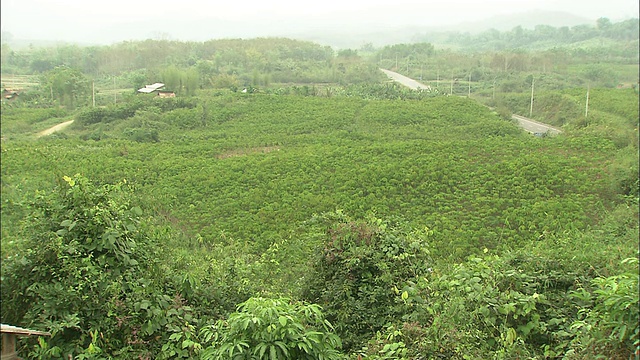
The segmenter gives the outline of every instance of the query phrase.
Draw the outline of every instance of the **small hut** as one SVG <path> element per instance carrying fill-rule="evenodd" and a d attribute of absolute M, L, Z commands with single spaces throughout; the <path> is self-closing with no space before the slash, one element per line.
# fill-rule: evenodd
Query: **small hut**
<path fill-rule="evenodd" d="M 163 90 L 158 90 L 157 93 L 159 98 L 169 98 L 174 97 L 176 96 L 174 92 L 173 91 Z"/>

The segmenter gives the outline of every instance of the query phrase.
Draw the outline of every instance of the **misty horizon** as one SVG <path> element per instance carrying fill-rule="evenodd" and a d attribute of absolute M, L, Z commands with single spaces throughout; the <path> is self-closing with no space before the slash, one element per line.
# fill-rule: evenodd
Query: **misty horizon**
<path fill-rule="evenodd" d="M 327 43 L 327 37 L 342 37 L 346 45 L 350 36 L 388 32 L 411 28 L 436 31 L 469 31 L 505 27 L 510 17 L 522 17 L 526 14 L 539 14 L 549 26 L 572 26 L 580 24 L 594 24 L 598 18 L 605 17 L 615 22 L 638 17 L 638 3 L 634 0 L 614 0 L 606 2 L 587 2 L 574 0 L 554 1 L 519 1 L 489 0 L 482 3 L 464 0 L 433 4 L 416 1 L 398 1 L 391 5 L 375 0 L 360 4 L 330 0 L 320 4 L 296 4 L 283 1 L 275 1 L 268 4 L 250 0 L 242 3 L 212 4 L 198 0 L 187 1 L 177 5 L 165 0 L 128 3 L 118 0 L 103 4 L 79 2 L 70 0 L 54 3 L 44 0 L 2 0 L 2 37 L 10 36 L 17 40 L 26 40 L 73 43 L 92 45 L 106 45 L 123 41 L 151 39 L 166 39 L 184 41 L 201 41 L 224 38 L 290 37 Z M 552 19 L 555 12 L 559 19 Z"/>

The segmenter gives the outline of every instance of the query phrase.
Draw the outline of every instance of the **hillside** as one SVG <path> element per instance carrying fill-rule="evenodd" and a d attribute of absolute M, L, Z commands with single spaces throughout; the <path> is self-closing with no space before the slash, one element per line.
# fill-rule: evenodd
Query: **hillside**
<path fill-rule="evenodd" d="M 576 306 L 566 294 L 579 289 L 564 277 L 576 276 L 588 283 L 600 275 L 624 271 L 623 259 L 634 256 L 637 228 L 626 199 L 636 191 L 621 180 L 628 175 L 612 164 L 619 153 L 613 142 L 589 134 L 541 139 L 532 137 L 468 98 L 432 97 L 419 100 L 365 100 L 353 97 L 305 97 L 286 95 L 213 92 L 189 99 L 139 99 L 117 106 L 83 110 L 66 134 L 35 140 L 10 134 L 2 144 L 3 215 L 3 258 L 12 259 L 33 233 L 31 224 L 22 220 L 38 202 L 28 206 L 35 191 L 54 197 L 53 187 L 63 176 L 73 195 L 101 206 L 116 206 L 121 199 L 102 204 L 85 178 L 67 174 L 86 174 L 92 181 L 131 188 L 134 201 L 114 213 L 126 223 L 144 209 L 145 216 L 119 236 L 149 242 L 140 250 L 155 252 L 157 270 L 149 269 L 153 286 L 148 289 L 162 295 L 177 285 L 182 303 L 149 302 L 146 306 L 161 312 L 171 305 L 193 313 L 192 330 L 232 311 L 236 304 L 258 294 L 303 299 L 322 304 L 349 351 L 355 351 L 373 335 L 363 324 L 384 332 L 383 324 L 397 316 L 431 321 L 451 311 L 430 290 L 432 285 L 461 301 L 466 295 L 446 280 L 453 274 L 464 277 L 479 264 L 488 268 L 511 268 L 522 256 L 544 267 L 524 267 L 526 273 L 514 279 L 515 291 L 499 285 L 494 294 L 505 307 L 513 295 L 529 299 L 526 307 L 515 307 L 527 323 L 511 320 L 500 331 L 527 325 L 532 331 L 516 333 L 521 345 L 496 344 L 501 335 L 482 323 L 470 323 L 469 331 L 481 331 L 489 342 L 469 350 L 481 354 L 502 351 L 537 353 L 535 344 L 542 341 L 565 352 L 582 336 L 579 331 L 564 340 L 548 340 L 549 333 L 568 331 L 575 316 L 561 309 Z M 322 248 L 362 260 L 379 256 L 378 240 L 399 248 L 384 269 L 400 269 L 403 259 L 417 259 L 411 275 L 394 272 L 373 282 L 397 280 L 380 288 L 358 283 L 371 275 L 332 267 L 315 257 Z M 323 279 L 322 271 L 347 271 L 363 279 L 343 284 L 359 292 L 373 291 L 377 302 L 366 305 L 348 297 Z M 402 331 L 407 340 L 416 335 L 422 344 L 404 345 L 409 353 L 441 351 L 459 355 L 453 343 L 471 341 L 464 335 L 440 350 L 429 345 L 430 331 L 420 335 Z M 3 127 L 32 113 L 33 125 L 11 126 L 12 131 L 24 131 L 46 118 L 33 109 L 3 109 Z M 170 341 L 160 326 L 142 325 L 146 351 L 134 346 L 128 354 L 149 352 L 156 338 Z M 374 312 L 356 323 L 340 319 L 356 317 L 337 304 L 355 301 L 350 309 L 364 306 Z M 31 326 L 39 327 L 38 316 L 53 316 L 36 306 L 25 310 Z M 140 324 L 180 320 L 131 312 Z M 71 222 L 65 222 L 57 240 L 79 235 Z M 115 248 L 115 256 L 137 265 L 142 260 L 136 252 L 122 254 Z M 3 300 L 3 320 L 21 323 L 7 303 Z M 65 347 L 72 330 L 63 327 L 55 343 Z M 605 351 L 625 351 L 630 335 L 620 335 L 624 341 Z M 477 282 L 502 281 L 485 272 Z M 368 251 L 355 235 L 371 237 Z M 51 295 L 35 292 L 35 304 Z M 486 310 L 502 321 L 502 309 Z M 455 323 L 447 322 L 433 330 L 444 331 Z M 345 236 L 338 244 L 325 234 Z M 69 309 L 76 316 L 100 316 Z M 428 308 L 421 304 L 425 296 L 433 297 Z M 99 343 L 102 350 L 115 351 L 108 343 Z M 139 299 L 122 302 L 140 308 Z M 422 273 L 433 285 L 414 277 Z M 551 312 L 546 300 L 561 308 Z M 91 326 L 87 317 L 80 326 L 85 329 Z M 489 300 L 478 298 L 479 310 Z M 6 259 L 3 265 L 24 266 Z M 113 328 L 100 327 L 116 338 Z M 402 289 L 395 296 L 389 285 Z M 547 331 L 542 323 L 555 322 Z M 392 300 L 401 295 L 405 302 Z"/>
<path fill-rule="evenodd" d="M 281 38 L 228 39 L 192 42 L 169 40 L 128 41 L 110 46 L 13 49 L 3 43 L 2 59 L 3 99 L 0 105 L 2 271 L 0 305 L 2 323 L 50 332 L 52 337 L 19 339 L 18 353 L 28 359 L 258 359 L 403 360 L 410 359 L 631 358 L 638 350 L 638 140 L 637 35 L 631 32 L 638 20 L 613 24 L 601 19 L 597 27 L 515 29 L 452 36 L 454 43 L 478 46 L 459 52 L 423 42 L 338 50 L 312 42 Z M 558 136 L 532 136 L 510 119 L 515 111 L 562 129 Z M 387 80 L 380 68 L 395 70 L 430 87 L 414 91 Z M 165 85 L 163 95 L 136 91 L 157 81 Z M 541 51 L 521 50 L 561 42 L 565 47 Z M 67 127 L 44 137 L 43 131 L 62 125 Z M 499 44 L 513 49 L 485 50 Z"/>

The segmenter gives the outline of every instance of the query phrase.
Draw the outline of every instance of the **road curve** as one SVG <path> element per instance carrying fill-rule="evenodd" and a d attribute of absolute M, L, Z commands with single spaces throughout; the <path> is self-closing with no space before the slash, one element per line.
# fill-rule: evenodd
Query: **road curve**
<path fill-rule="evenodd" d="M 562 132 L 561 130 L 546 124 L 542 123 L 536 121 L 519 115 L 513 114 L 512 119 L 517 121 L 522 128 L 526 131 L 535 134 L 545 134 L 556 135 Z"/>
<path fill-rule="evenodd" d="M 401 84 L 414 90 L 423 89 L 427 90 L 432 88 L 427 85 L 421 83 L 417 81 L 397 73 L 389 70 L 383 69 L 379 69 L 383 72 L 391 79 Z"/>
<path fill-rule="evenodd" d="M 524 130 L 533 134 L 547 134 L 556 135 L 563 132 L 559 129 L 551 126 L 519 115 L 513 114 L 512 119 L 517 121 Z M 407 77 L 392 71 L 380 68 L 380 70 L 386 74 L 390 79 L 410 88 L 415 90 L 418 89 L 430 89 L 430 86 L 426 85 Z"/>
<path fill-rule="evenodd" d="M 70 120 L 65 122 L 64 122 L 54 126 L 41 132 L 37 134 L 37 137 L 40 137 L 50 135 L 55 132 L 63 130 L 65 128 L 75 121 L 74 120 Z"/>

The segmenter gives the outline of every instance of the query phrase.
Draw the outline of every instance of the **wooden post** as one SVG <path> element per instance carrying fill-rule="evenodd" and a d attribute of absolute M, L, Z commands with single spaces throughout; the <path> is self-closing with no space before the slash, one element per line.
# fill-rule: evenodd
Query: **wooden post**
<path fill-rule="evenodd" d="M 20 359 L 17 355 L 15 348 L 16 344 L 16 336 L 51 336 L 51 333 L 46 332 L 31 330 L 4 324 L 0 324 L 0 332 L 2 336 L 2 345 L 1 360 L 15 360 Z"/>
<path fill-rule="evenodd" d="M 1 360 L 13 360 L 18 359 L 17 354 L 15 350 L 16 338 L 16 334 L 6 333 L 2 333 L 2 345 Z"/>

